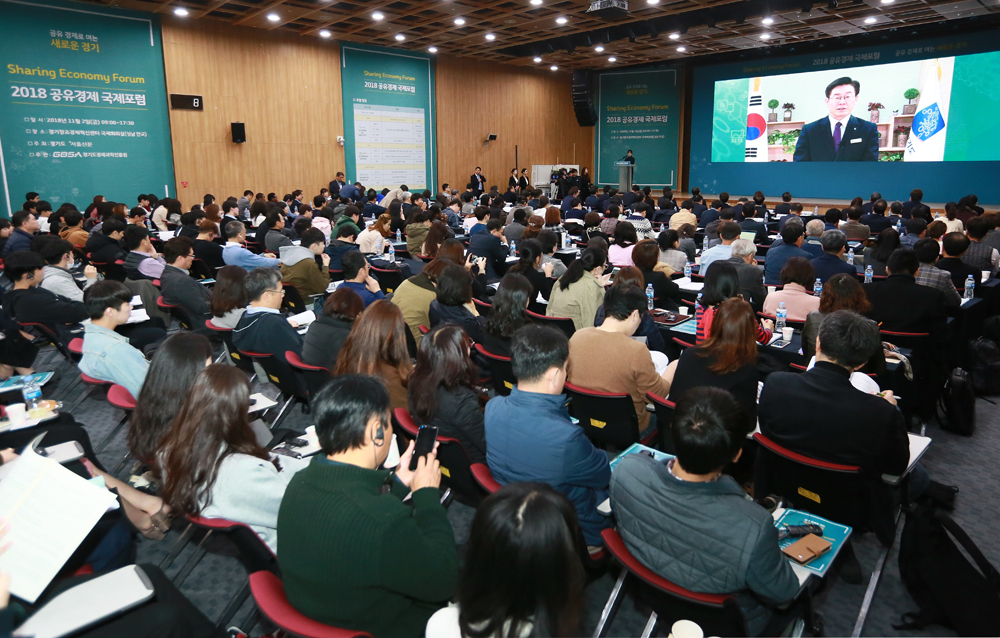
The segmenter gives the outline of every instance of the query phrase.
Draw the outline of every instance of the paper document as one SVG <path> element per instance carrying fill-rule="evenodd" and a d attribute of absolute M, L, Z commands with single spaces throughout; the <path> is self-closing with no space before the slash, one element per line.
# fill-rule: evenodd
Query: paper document
<path fill-rule="evenodd" d="M 135 295 L 130 302 L 133 307 L 140 306 L 142 305 L 142 301 L 140 296 L 139 295 Z"/>
<path fill-rule="evenodd" d="M 326 290 L 327 293 L 331 293 L 335 291 L 343 282 L 342 280 L 340 281 L 331 282 L 328 286 Z"/>
<path fill-rule="evenodd" d="M 906 471 L 904 474 L 909 473 L 917 462 L 923 455 L 929 446 L 932 440 L 930 437 L 921 436 L 913 433 L 908 433 L 909 451 L 909 459 Z M 898 485 L 902 477 L 887 474 L 883 474 L 882 478 L 885 483 L 892 485 Z"/>
<path fill-rule="evenodd" d="M 166 241 L 174 237 L 175 235 L 175 231 L 158 231 L 158 235 L 161 240 Z"/>
<path fill-rule="evenodd" d="M 142 308 L 136 308 L 131 311 L 130 316 L 126 323 L 130 324 L 148 321 L 150 318 L 146 310 Z"/>
<path fill-rule="evenodd" d="M 694 282 L 689 278 L 683 277 L 672 281 L 676 283 L 681 290 L 696 291 L 701 291 L 704 286 L 704 282 Z"/>
<path fill-rule="evenodd" d="M 91 483 L 54 461 L 39 456 L 28 446 L 19 458 L 12 462 L 10 471 L 0 483 L 0 516 L 9 526 L 2 543 L 10 543 L 10 548 L 0 556 L 0 572 L 10 574 L 11 593 L 33 604 L 116 499 L 112 493 Z"/>
<path fill-rule="evenodd" d="M 255 393 L 250 396 L 251 402 L 249 412 L 251 413 L 265 410 L 278 404 L 277 402 L 270 399 L 261 393 Z"/>
<path fill-rule="evenodd" d="M 296 322 L 300 326 L 308 325 L 316 320 L 316 314 L 311 310 L 307 310 L 303 312 L 289 317 L 288 322 Z"/>

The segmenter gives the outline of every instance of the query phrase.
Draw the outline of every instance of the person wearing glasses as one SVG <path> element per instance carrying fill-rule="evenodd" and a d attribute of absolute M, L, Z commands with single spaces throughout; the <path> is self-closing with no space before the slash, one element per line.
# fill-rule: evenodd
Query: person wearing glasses
<path fill-rule="evenodd" d="M 793 156 L 795 162 L 839 162 L 878 161 L 879 139 L 876 124 L 856 117 L 852 115 L 860 90 L 860 83 L 848 77 L 841 77 L 830 83 L 825 89 L 826 101 L 829 115 L 803 126 Z"/>
<path fill-rule="evenodd" d="M 250 304 L 232 332 L 233 345 L 240 351 L 277 355 L 283 357 L 286 351 L 292 351 L 301 356 L 303 339 L 296 331 L 297 325 L 287 319 L 279 312 L 284 294 L 280 273 L 272 268 L 256 268 L 247 275 L 245 282 Z"/>

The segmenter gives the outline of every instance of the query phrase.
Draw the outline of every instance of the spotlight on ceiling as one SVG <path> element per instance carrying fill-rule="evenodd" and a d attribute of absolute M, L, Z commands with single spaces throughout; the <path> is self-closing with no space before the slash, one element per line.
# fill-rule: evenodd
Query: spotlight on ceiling
<path fill-rule="evenodd" d="M 874 24 L 878 21 L 876 17 L 869 17 L 864 20 L 865 24 Z"/>
<path fill-rule="evenodd" d="M 599 45 L 594 48 L 595 52 L 600 53 L 604 51 L 605 50 L 603 46 L 602 46 Z"/>
<path fill-rule="evenodd" d="M 438 52 L 438 48 L 432 46 L 428 48 L 428 52 L 433 54 Z"/>
<path fill-rule="evenodd" d="M 491 41 L 495 40 L 496 36 L 495 35 L 491 33 L 486 33 L 485 36 L 486 40 Z"/>
<path fill-rule="evenodd" d="M 558 66 L 554 65 L 553 64 L 550 68 L 551 71 L 556 71 L 558 70 Z"/>
<path fill-rule="evenodd" d="M 267 19 L 272 22 L 277 22 L 281 19 L 279 15 L 274 13 L 271 13 L 267 15 Z"/>
<path fill-rule="evenodd" d="M 772 36 L 768 33 L 763 33 L 759 36 L 761 40 L 769 40 L 771 37 Z"/>
<path fill-rule="evenodd" d="M 569 20 L 565 17 L 560 17 L 556 18 L 556 23 L 560 25 L 565 25 L 568 21 Z"/>
<path fill-rule="evenodd" d="M 380 12 L 373 12 L 371 18 L 377 21 L 380 21 L 384 19 L 384 15 Z"/>
<path fill-rule="evenodd" d="M 542 62 L 542 58 L 537 56 L 533 58 L 534 63 L 538 63 Z"/>
<path fill-rule="evenodd" d="M 773 18 L 769 16 L 766 16 L 762 18 L 761 23 L 764 25 L 768 26 L 773 24 L 774 22 Z"/>
<path fill-rule="evenodd" d="M 681 37 L 679 33 L 672 33 L 668 36 L 670 40 L 677 40 Z"/>
<path fill-rule="evenodd" d="M 454 23 L 455 25 L 460 26 L 464 25 L 466 22 L 463 18 L 459 17 L 454 19 Z"/>
<path fill-rule="evenodd" d="M 324 29 L 320 31 L 319 30 L 319 35 L 324 38 L 330 38 L 332 34 L 329 30 Z"/>
<path fill-rule="evenodd" d="M 186 9 L 182 7 L 178 7 L 174 9 L 174 14 L 178 16 L 183 17 L 189 15 L 189 11 Z"/>
<path fill-rule="evenodd" d="M 401 42 L 405 40 L 405 35 L 401 34 L 396 34 L 394 39 L 400 42 Z"/>
<path fill-rule="evenodd" d="M 612 56 L 608 58 L 608 62 L 609 62 L 613 63 L 617 61 L 617 58 L 613 56 Z"/>
<path fill-rule="evenodd" d="M 681 53 L 686 52 L 686 50 L 687 50 L 685 46 L 678 46 L 676 50 Z"/>

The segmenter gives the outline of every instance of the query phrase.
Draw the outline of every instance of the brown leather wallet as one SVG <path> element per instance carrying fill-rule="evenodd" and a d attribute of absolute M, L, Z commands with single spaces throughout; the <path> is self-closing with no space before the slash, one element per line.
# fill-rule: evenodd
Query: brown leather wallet
<path fill-rule="evenodd" d="M 785 554 L 800 564 L 805 564 L 827 552 L 832 546 L 830 542 L 814 534 L 808 534 L 797 541 L 782 549 Z"/>

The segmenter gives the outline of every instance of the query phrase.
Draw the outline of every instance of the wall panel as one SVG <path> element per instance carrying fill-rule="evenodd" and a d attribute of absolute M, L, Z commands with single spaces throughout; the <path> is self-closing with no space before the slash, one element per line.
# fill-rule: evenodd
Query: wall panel
<path fill-rule="evenodd" d="M 438 166 L 439 180 L 463 191 L 475 166 L 481 166 L 487 178 L 487 187 L 497 184 L 503 192 L 506 188 L 510 169 L 515 166 L 515 144 L 519 168 L 530 168 L 532 164 L 567 163 L 590 167 L 593 173 L 593 127 L 580 127 L 574 115 L 571 93 L 571 78 L 569 73 L 480 62 L 470 59 L 439 56 L 436 68 Z M 483 143 L 489 133 L 497 133 L 498 139 L 486 148 Z"/>

